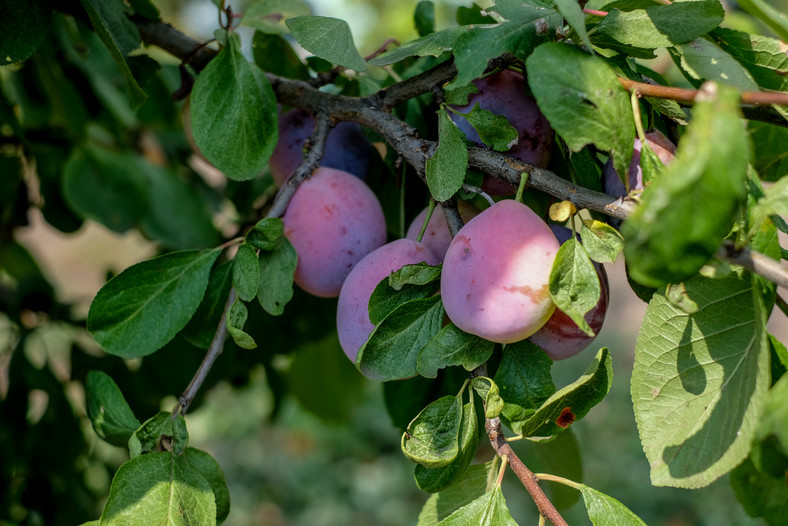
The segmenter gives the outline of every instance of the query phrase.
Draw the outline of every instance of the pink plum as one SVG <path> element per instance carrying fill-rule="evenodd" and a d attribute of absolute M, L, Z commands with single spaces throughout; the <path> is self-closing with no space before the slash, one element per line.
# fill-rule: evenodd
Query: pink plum
<path fill-rule="evenodd" d="M 673 160 L 676 149 L 676 147 L 659 129 L 646 134 L 646 142 L 651 149 L 658 157 L 663 164 L 667 164 Z M 604 167 L 603 176 L 603 185 L 605 193 L 614 197 L 621 197 L 626 195 L 626 188 L 613 167 L 612 161 L 608 161 Z M 628 175 L 631 190 L 643 190 L 643 183 L 642 168 L 640 167 L 641 147 L 641 141 L 637 137 L 634 142 L 634 152 L 630 163 Z"/>
<path fill-rule="evenodd" d="M 442 261 L 445 254 L 452 240 L 452 236 L 447 223 L 445 215 L 440 206 L 436 206 L 428 223 L 421 241 L 430 248 L 435 255 Z M 410 225 L 406 234 L 406 238 L 416 240 L 421 230 L 428 211 L 428 206 L 416 216 Z M 466 223 L 475 216 L 479 214 L 479 210 L 463 201 L 458 201 L 458 210 L 464 223 Z"/>

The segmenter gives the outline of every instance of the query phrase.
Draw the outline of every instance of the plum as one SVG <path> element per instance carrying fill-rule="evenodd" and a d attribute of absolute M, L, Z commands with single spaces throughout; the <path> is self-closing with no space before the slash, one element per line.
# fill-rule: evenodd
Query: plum
<path fill-rule="evenodd" d="M 539 346 L 554 360 L 560 360 L 568 358 L 577 354 L 588 346 L 595 338 L 588 335 L 581 330 L 570 317 L 557 308 L 544 326 L 527 339 L 533 343 Z M 609 285 L 606 273 L 602 264 L 594 262 L 594 266 L 600 281 L 601 291 L 599 302 L 585 315 L 586 322 L 597 335 L 603 324 L 609 301 Z M 560 243 L 565 243 L 572 235 L 571 229 L 557 225 L 549 225 L 551 229 Z"/>
<path fill-rule="evenodd" d="M 442 261 L 447 250 L 452 240 L 452 236 L 450 231 L 443 211 L 440 207 L 436 207 L 428 223 L 421 241 L 430 248 L 435 255 Z M 406 238 L 416 240 L 421 230 L 428 211 L 428 207 L 419 213 L 409 226 L 406 234 Z M 458 210 L 464 223 L 466 223 L 478 214 L 479 210 L 464 201 L 458 201 Z"/>
<path fill-rule="evenodd" d="M 468 105 L 452 107 L 457 111 L 468 114 L 477 102 L 481 108 L 505 117 L 518 132 L 518 142 L 506 153 L 522 161 L 542 168 L 546 167 L 550 159 L 554 133 L 547 120 L 538 108 L 535 98 L 526 93 L 526 87 L 523 75 L 512 70 L 504 70 L 473 82 L 479 91 L 469 96 Z M 481 188 L 491 195 L 507 195 L 513 193 L 517 188 L 499 180 L 486 175 Z M 459 129 L 465 133 L 467 139 L 478 144 L 483 143 L 476 131 L 463 116 L 448 112 Z"/>
<path fill-rule="evenodd" d="M 370 253 L 355 265 L 345 281 L 340 292 L 337 309 L 337 325 L 340 344 L 348 358 L 354 362 L 361 347 L 367 340 L 375 327 L 370 321 L 368 307 L 369 299 L 376 286 L 389 274 L 405 265 L 423 262 L 434 266 L 439 262 L 438 258 L 425 244 L 402 238 L 386 244 Z"/>
<path fill-rule="evenodd" d="M 320 167 L 298 187 L 288 206 L 283 218 L 285 234 L 292 244 L 298 256 L 298 263 L 293 280 L 304 290 L 318 297 L 335 297 L 339 294 L 343 281 L 356 263 L 367 254 L 386 242 L 387 228 L 382 208 L 376 196 L 363 181 L 346 172 L 330 168 Z"/>
<path fill-rule="evenodd" d="M 371 168 L 376 150 L 367 140 L 358 124 L 349 122 L 339 122 L 329 133 L 324 154 L 320 165 L 346 171 L 364 180 Z M 302 162 L 304 144 L 314 131 L 315 121 L 311 115 L 299 109 L 292 109 L 279 118 L 279 138 L 270 160 L 270 168 L 272 176 L 277 185 L 281 187 L 285 181 Z"/>
<path fill-rule="evenodd" d="M 663 164 L 668 164 L 674 157 L 676 147 L 659 129 L 646 134 L 646 142 L 651 149 L 658 157 Z M 607 161 L 603 171 L 603 187 L 606 194 L 615 197 L 622 197 L 627 195 L 626 188 L 613 167 L 612 161 Z M 637 137 L 634 142 L 634 150 L 628 173 L 630 188 L 634 190 L 643 190 L 642 168 L 640 167 L 641 147 L 641 140 Z"/>
<path fill-rule="evenodd" d="M 549 294 L 549 278 L 553 262 L 560 245 L 548 226 L 528 206 L 513 200 L 504 200 L 496 203 L 468 222 L 455 237 L 445 255 L 441 279 L 441 296 L 449 319 L 462 330 L 494 342 L 512 343 L 526 338 L 541 328 L 556 308 Z"/>

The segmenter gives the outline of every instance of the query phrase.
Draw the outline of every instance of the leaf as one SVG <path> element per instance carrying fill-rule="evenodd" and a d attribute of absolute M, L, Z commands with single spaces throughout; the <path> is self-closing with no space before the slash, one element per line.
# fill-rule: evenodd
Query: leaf
<path fill-rule="evenodd" d="M 500 396 L 500 392 L 498 386 L 492 379 L 485 377 L 475 377 L 472 381 L 472 387 L 484 401 L 485 414 L 485 418 L 490 419 L 498 417 L 502 411 L 504 406 L 504 401 Z"/>
<path fill-rule="evenodd" d="M 294 37 L 303 48 L 318 57 L 340 66 L 361 72 L 366 70 L 367 64 L 356 49 L 349 26 L 344 20 L 328 17 L 307 15 L 288 19 L 284 21 Z"/>
<path fill-rule="evenodd" d="M 469 466 L 476 453 L 479 440 L 479 433 L 477 417 L 475 409 L 473 392 L 469 392 L 469 402 L 463 405 L 462 418 L 459 433 L 459 451 L 456 458 L 448 465 L 436 468 L 426 468 L 420 464 L 416 464 L 414 476 L 418 487 L 423 491 L 434 493 L 441 491 L 451 485 L 460 478 Z"/>
<path fill-rule="evenodd" d="M 187 323 L 197 309 L 203 297 L 209 280 L 210 270 L 220 253 L 219 249 L 206 251 L 191 250 L 174 252 L 132 265 L 106 283 L 94 298 L 88 314 L 87 329 L 106 352 L 125 358 L 136 358 L 151 354 L 171 340 Z"/>
<path fill-rule="evenodd" d="M 506 118 L 481 108 L 478 101 L 469 113 L 457 113 L 464 116 L 478 134 L 483 143 L 489 146 L 496 151 L 506 151 L 513 147 L 518 141 L 518 132 L 509 122 Z"/>
<path fill-rule="evenodd" d="M 501 396 L 505 403 L 501 416 L 502 421 L 508 426 L 513 422 L 524 421 L 547 399 L 556 391 L 551 374 L 552 361 L 546 353 L 533 344 L 525 340 L 512 344 L 508 344 L 504 348 L 500 364 L 494 378 Z"/>
<path fill-rule="evenodd" d="M 495 470 L 497 462 L 497 458 L 484 464 L 470 466 L 452 486 L 436 494 L 431 495 L 420 512 L 417 526 L 434 526 L 455 511 L 482 496 L 486 491 L 491 472 Z"/>
<path fill-rule="evenodd" d="M 280 22 L 290 18 L 311 14 L 311 8 L 309 4 L 303 0 L 260 0 L 253 4 L 245 11 L 240 23 L 254 28 L 261 32 L 271 34 L 282 35 L 287 33 L 287 28 Z"/>
<path fill-rule="evenodd" d="M 126 447 L 130 436 L 140 427 L 140 423 L 135 416 L 117 385 L 108 375 L 100 371 L 90 371 L 87 376 L 85 386 L 87 412 L 94 430 L 98 436 L 110 444 L 120 447 Z"/>
<path fill-rule="evenodd" d="M 113 479 L 108 499 L 101 516 L 100 524 L 110 526 L 148 526 L 152 524 L 214 524 L 216 519 L 216 506 L 211 486 L 191 465 L 184 457 L 176 457 L 168 452 L 155 452 L 134 458 L 122 465 Z"/>
<path fill-rule="evenodd" d="M 592 45 L 586 30 L 586 25 L 585 16 L 579 3 L 574 0 L 553 0 L 558 11 L 563 17 L 574 32 L 579 36 L 581 41 L 588 49 L 592 49 Z"/>
<path fill-rule="evenodd" d="M 428 378 L 436 378 L 438 370 L 451 366 L 462 365 L 467 371 L 471 371 L 488 360 L 493 352 L 495 344 L 480 337 L 463 332 L 453 324 L 449 323 L 445 326 L 427 343 L 421 349 L 418 353 L 416 367 L 418 374 Z"/>
<path fill-rule="evenodd" d="M 429 298 L 438 292 L 440 285 L 438 281 L 431 282 L 425 285 L 419 285 L 405 284 L 398 290 L 394 289 L 389 282 L 390 277 L 386 277 L 379 283 L 373 291 L 368 302 L 368 306 L 370 321 L 373 325 L 377 325 L 386 317 L 397 308 L 402 305 L 413 300 Z"/>
<path fill-rule="evenodd" d="M 128 153 L 115 152 L 90 146 L 75 149 L 63 168 L 63 194 L 70 208 L 83 217 L 95 220 L 117 233 L 123 233 L 136 226 L 149 209 L 146 178 L 140 167 L 138 157 Z"/>
<path fill-rule="evenodd" d="M 144 422 L 131 436 L 128 442 L 130 457 L 135 458 L 141 455 L 166 449 L 174 455 L 180 455 L 188 443 L 188 434 L 183 416 L 179 414 L 174 421 L 170 412 L 161 411 Z"/>
<path fill-rule="evenodd" d="M 489 526 L 517 526 L 517 523 L 512 518 L 508 509 L 500 486 L 496 486 L 495 488 L 463 507 L 454 512 L 450 516 L 438 523 L 438 526 L 466 526 L 470 525 Z"/>
<path fill-rule="evenodd" d="M 292 79 L 309 79 L 309 69 L 298 56 L 290 43 L 283 36 L 255 31 L 252 43 L 252 50 L 255 64 L 263 71 Z"/>
<path fill-rule="evenodd" d="M 87 13 L 94 30 L 108 50 L 113 59 L 123 73 L 129 90 L 131 106 L 134 111 L 141 106 L 147 97 L 132 73 L 126 56 L 140 45 L 141 40 L 137 28 L 126 15 L 126 4 L 121 0 L 79 0 Z"/>
<path fill-rule="evenodd" d="M 601 296 L 601 286 L 598 274 L 584 247 L 576 238 L 572 237 L 561 245 L 554 261 L 550 276 L 549 288 L 551 297 L 559 309 L 572 319 L 576 325 L 588 335 L 593 337 L 595 334 L 584 318 L 586 313 L 596 306 Z"/>
<path fill-rule="evenodd" d="M 431 194 L 436 201 L 441 202 L 450 199 L 462 186 L 468 165 L 468 153 L 463 134 L 455 125 L 444 108 L 439 108 L 438 113 L 438 145 L 431 157 L 427 159 L 425 167 L 427 184 Z"/>
<path fill-rule="evenodd" d="M 388 283 L 393 289 L 398 291 L 407 285 L 417 285 L 419 286 L 426 285 L 440 279 L 442 265 L 430 265 L 424 262 L 406 265 L 388 275 Z"/>
<path fill-rule="evenodd" d="M 233 260 L 232 283 L 239 297 L 244 301 L 250 301 L 256 297 L 259 288 L 260 274 L 260 267 L 256 251 L 248 244 L 245 243 L 240 245 Z"/>
<path fill-rule="evenodd" d="M 222 263 L 212 269 L 205 294 L 196 312 L 181 333 L 187 341 L 200 348 L 208 349 L 216 333 L 227 302 L 231 287 L 231 276 L 233 264 L 231 259 Z"/>
<path fill-rule="evenodd" d="M 216 518 L 217 522 L 221 522 L 225 520 L 229 513 L 230 509 L 230 496 L 225 477 L 221 468 L 216 460 L 207 452 L 193 448 L 185 448 L 183 460 L 190 465 L 193 470 L 201 475 L 208 483 L 213 491 L 216 510 Z"/>
<path fill-rule="evenodd" d="M 754 517 L 762 517 L 769 526 L 779 526 L 783 524 L 788 510 L 788 487 L 783 480 L 776 479 L 763 473 L 756 468 L 750 459 L 746 459 L 742 464 L 732 471 L 730 481 L 737 498 L 749 516 Z"/>
<path fill-rule="evenodd" d="M 437 468 L 448 465 L 456 458 L 459 452 L 458 439 L 462 420 L 463 410 L 461 394 L 456 396 L 447 395 L 436 400 L 423 409 L 408 427 L 401 440 L 401 447 L 404 454 L 409 460 L 416 462 L 428 468 Z"/>
<path fill-rule="evenodd" d="M 651 465 L 651 480 L 654 485 L 694 488 L 707 485 L 736 466 L 748 455 L 760 412 L 762 401 L 769 384 L 768 345 L 766 338 L 764 308 L 750 279 L 732 276 L 719 280 L 697 277 L 685 282 L 687 292 L 697 303 L 698 311 L 689 315 L 668 301 L 663 291 L 656 293 L 649 304 L 637 341 L 631 389 L 635 415 L 644 451 Z"/>
<path fill-rule="evenodd" d="M 758 86 L 748 71 L 736 59 L 712 42 L 703 38 L 699 38 L 671 49 L 671 54 L 674 60 L 688 79 L 698 87 L 703 81 L 717 81 L 734 87 L 741 91 L 758 91 Z"/>
<path fill-rule="evenodd" d="M 412 56 L 438 56 L 447 51 L 451 50 L 458 38 L 463 34 L 469 31 L 471 28 L 467 26 L 459 26 L 426 35 L 385 52 L 369 61 L 369 64 L 375 66 L 383 66 L 392 64 L 400 61 Z"/>
<path fill-rule="evenodd" d="M 414 14 L 414 25 L 420 37 L 434 32 L 435 26 L 435 7 L 433 2 L 429 0 L 420 0 L 416 7 Z"/>
<path fill-rule="evenodd" d="M 717 28 L 710 35 L 717 44 L 740 64 L 746 68 L 761 88 L 778 91 L 788 91 L 788 46 L 779 40 L 764 36 L 747 33 L 726 28 Z M 762 143 L 756 142 L 760 148 Z"/>
<path fill-rule="evenodd" d="M 244 349 L 253 349 L 257 347 L 255 340 L 248 334 L 242 330 L 246 322 L 248 315 L 248 311 L 246 306 L 241 300 L 237 299 L 233 304 L 227 315 L 227 329 L 235 344 Z"/>
<path fill-rule="evenodd" d="M 583 497 L 587 511 L 593 525 L 598 526 L 606 526 L 610 525 L 621 526 L 646 526 L 646 524 L 636 515 L 619 501 L 611 497 L 583 484 L 579 484 L 579 489 Z"/>
<path fill-rule="evenodd" d="M 588 368 L 576 381 L 555 392 L 546 400 L 523 422 L 512 422 L 511 428 L 516 433 L 525 437 L 543 437 L 555 435 L 576 421 L 582 418 L 607 395 L 611 387 L 613 378 L 611 357 L 607 348 L 602 348 Z"/>
<path fill-rule="evenodd" d="M 602 59 L 586 54 L 572 46 L 556 43 L 549 43 L 539 46 L 527 60 L 528 81 L 540 109 L 552 126 L 566 142 L 572 151 L 579 151 L 587 144 L 593 144 L 602 150 L 610 151 L 617 173 L 627 173 L 632 154 L 635 135 L 634 120 L 629 96 L 619 82 L 615 73 Z"/>
<path fill-rule="evenodd" d="M 591 259 L 599 263 L 614 263 L 618 255 L 624 247 L 624 241 L 620 233 L 615 229 L 606 223 L 593 219 L 591 220 L 584 220 L 581 227 L 580 234 L 583 246 Z"/>
<path fill-rule="evenodd" d="M 197 77 L 191 97 L 191 111 L 193 135 L 198 148 L 208 160 L 228 177 L 234 180 L 247 180 L 255 177 L 265 168 L 278 139 L 277 113 L 276 100 L 271 85 L 257 66 L 249 63 L 241 52 L 238 34 L 231 34 L 226 45 Z"/>
<path fill-rule="evenodd" d="M 788 42 L 788 21 L 784 13 L 782 13 L 763 0 L 738 0 L 737 3 L 740 8 L 759 19 L 772 29 L 782 41 Z"/>
<path fill-rule="evenodd" d="M 653 5 L 644 9 L 638 9 L 627 12 L 615 9 L 609 12 L 596 29 L 600 32 L 622 43 L 632 46 L 651 49 L 685 43 L 705 34 L 717 27 L 723 21 L 724 11 L 718 0 L 676 0 L 669 5 Z"/>
<path fill-rule="evenodd" d="M 524 18 L 522 22 L 504 22 L 500 24 L 476 26 L 459 36 L 454 46 L 453 53 L 458 76 L 445 88 L 451 90 L 459 88 L 482 76 L 487 66 L 489 60 L 506 53 L 512 53 L 517 59 L 525 60 L 539 44 L 551 38 L 555 33 L 555 28 L 561 24 L 561 17 L 555 10 L 534 6 L 528 6 L 531 19 Z"/>
<path fill-rule="evenodd" d="M 753 167 L 764 181 L 776 181 L 788 173 L 788 130 L 772 124 L 749 121 L 748 126 L 752 143 L 759 146 L 753 150 Z"/>
<path fill-rule="evenodd" d="M 286 305 L 293 296 L 293 277 L 297 264 L 297 254 L 288 239 L 282 237 L 274 251 L 261 251 L 258 256 L 260 268 L 260 277 L 257 298 L 264 310 L 273 316 L 277 316 L 282 314 Z"/>
<path fill-rule="evenodd" d="M 751 212 L 752 222 L 752 231 L 758 229 L 763 221 L 770 216 L 777 216 L 788 217 L 788 176 L 784 176 L 764 191 L 765 195 L 757 203 L 753 208 Z"/>
<path fill-rule="evenodd" d="M 640 204 L 620 228 L 625 241 L 624 252 L 631 278 L 644 285 L 656 287 L 671 282 L 680 282 L 696 274 L 715 252 L 732 227 L 735 216 L 746 192 L 745 180 L 750 148 L 738 109 L 738 94 L 733 88 L 711 84 L 693 109 L 693 118 L 678 147 L 675 158 L 663 171 L 662 175 L 643 191 Z"/>
<path fill-rule="evenodd" d="M 48 2 L 44 2 L 33 0 L 7 0 L 0 3 L 0 9 L 3 15 L 0 19 L 0 33 L 3 37 L 0 41 L 0 67 L 25 60 L 33 54 L 41 43 L 49 30 L 52 18 L 52 9 Z"/>
<path fill-rule="evenodd" d="M 786 397 L 788 394 L 788 376 L 784 376 L 776 381 L 765 397 L 756 435 L 756 441 L 763 442 L 773 437 L 776 441 L 783 454 L 788 453 L 788 408 L 785 403 Z M 783 468 L 782 472 L 783 476 L 785 472 Z M 785 352 L 784 346 L 781 350 Z"/>
<path fill-rule="evenodd" d="M 284 228 L 282 218 L 266 218 L 259 221 L 246 235 L 246 243 L 257 249 L 267 251 L 271 251 L 276 249 L 284 233 Z"/>
<path fill-rule="evenodd" d="M 423 299 L 413 300 L 397 308 L 377 325 L 367 341 L 361 348 L 356 360 L 356 365 L 360 372 L 370 379 L 380 381 L 386 381 L 407 378 L 416 374 L 417 357 L 420 349 L 440 331 L 445 313 L 439 295 Z"/>

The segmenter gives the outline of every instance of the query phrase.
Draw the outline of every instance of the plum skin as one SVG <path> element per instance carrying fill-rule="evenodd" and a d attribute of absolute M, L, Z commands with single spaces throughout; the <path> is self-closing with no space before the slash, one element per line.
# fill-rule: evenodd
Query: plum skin
<path fill-rule="evenodd" d="M 541 348 L 555 361 L 565 359 L 577 354 L 589 346 L 595 337 L 589 336 L 578 327 L 573 320 L 557 307 L 552 315 L 542 328 L 527 339 Z M 609 302 L 609 284 L 606 272 L 601 264 L 593 262 L 600 282 L 601 292 L 599 301 L 584 317 L 594 333 L 598 334 L 602 327 Z M 573 235 L 571 229 L 557 225 L 549 225 L 561 245 Z"/>
<path fill-rule="evenodd" d="M 326 142 L 325 153 L 319 165 L 346 171 L 364 180 L 371 169 L 376 152 L 374 148 L 367 140 L 358 124 L 349 122 L 340 122 L 329 132 Z M 272 154 L 269 164 L 272 176 L 276 184 L 281 187 L 289 176 L 293 173 L 303 160 L 303 148 L 306 141 L 313 133 L 315 126 L 314 117 L 299 109 L 292 109 L 279 118 L 279 138 Z"/>
<path fill-rule="evenodd" d="M 321 297 L 338 297 L 343 282 L 355 264 L 370 252 L 384 244 L 386 240 L 387 228 L 382 208 L 376 196 L 363 181 L 349 173 L 321 166 L 313 173 L 312 177 L 302 182 L 296 190 L 283 217 L 285 235 L 292 244 L 298 256 L 298 262 L 294 277 L 296 284 L 309 293 Z"/>
<path fill-rule="evenodd" d="M 547 120 L 538 108 L 535 98 L 526 93 L 525 81 L 522 74 L 509 70 L 504 70 L 473 82 L 479 91 L 469 96 L 467 105 L 453 107 L 457 112 L 468 113 L 477 102 L 481 108 L 505 117 L 518 132 L 518 142 L 506 154 L 525 162 L 542 168 L 546 167 L 550 159 L 554 136 L 554 132 Z M 486 175 L 481 188 L 491 195 L 507 195 L 513 193 L 517 188 L 497 179 Z M 468 140 L 482 145 L 480 137 L 465 117 L 449 112 L 450 116 L 460 130 L 464 132 Z"/>
<path fill-rule="evenodd" d="M 513 200 L 504 200 L 496 203 L 468 222 L 454 238 L 445 256 L 441 279 L 441 294 L 448 318 L 461 330 L 497 343 L 512 343 L 526 338 L 538 330 L 553 313 L 555 306 L 549 294 L 549 278 L 553 262 L 560 245 L 548 226 L 528 206 Z"/>
<path fill-rule="evenodd" d="M 438 205 L 429 220 L 423 236 L 421 242 L 428 246 L 441 262 L 443 260 L 446 252 L 452 240 L 452 236 L 442 209 Z M 427 207 L 418 214 L 411 223 L 406 233 L 406 238 L 416 240 L 421 230 L 429 208 Z M 463 201 L 458 201 L 458 210 L 463 221 L 465 224 L 474 217 L 479 214 L 479 210 Z"/>
<path fill-rule="evenodd" d="M 673 160 L 676 147 L 659 129 L 645 134 L 647 144 L 658 157 L 662 163 L 666 165 Z M 626 188 L 613 167 L 612 161 L 607 161 L 603 171 L 603 184 L 604 192 L 613 197 L 622 197 L 627 195 Z M 643 177 L 640 165 L 641 149 L 641 140 L 636 137 L 633 147 L 633 155 L 629 167 L 628 174 L 631 190 L 643 190 Z"/>
<path fill-rule="evenodd" d="M 355 363 L 359 351 L 375 328 L 369 318 L 369 299 L 376 286 L 392 272 L 406 265 L 424 262 L 435 266 L 439 261 L 436 255 L 425 245 L 410 239 L 403 238 L 391 242 L 382 246 L 370 253 L 357 263 L 345 280 L 340 293 L 337 308 L 337 327 L 340 344 L 347 357 Z"/>

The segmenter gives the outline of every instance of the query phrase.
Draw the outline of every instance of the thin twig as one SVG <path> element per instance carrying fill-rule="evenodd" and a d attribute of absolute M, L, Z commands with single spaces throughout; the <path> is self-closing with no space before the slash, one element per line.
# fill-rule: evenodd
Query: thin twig
<path fill-rule="evenodd" d="M 635 81 L 620 77 L 617 80 L 629 91 L 636 90 L 646 97 L 671 99 L 680 102 L 685 102 L 689 103 L 693 102 L 700 92 L 699 90 L 670 87 Z M 788 93 L 784 92 L 764 91 L 741 91 L 741 100 L 742 104 L 754 105 L 788 105 Z"/>
<path fill-rule="evenodd" d="M 779 286 L 788 287 L 788 270 L 778 262 L 758 252 L 753 251 L 746 247 L 741 248 L 737 248 L 733 242 L 726 241 L 716 253 L 716 257 L 727 262 L 739 265 L 750 271 L 766 278 Z"/>
<path fill-rule="evenodd" d="M 787 318 L 788 316 L 788 302 L 778 293 L 776 296 L 775 302 L 778 307 Z"/>

